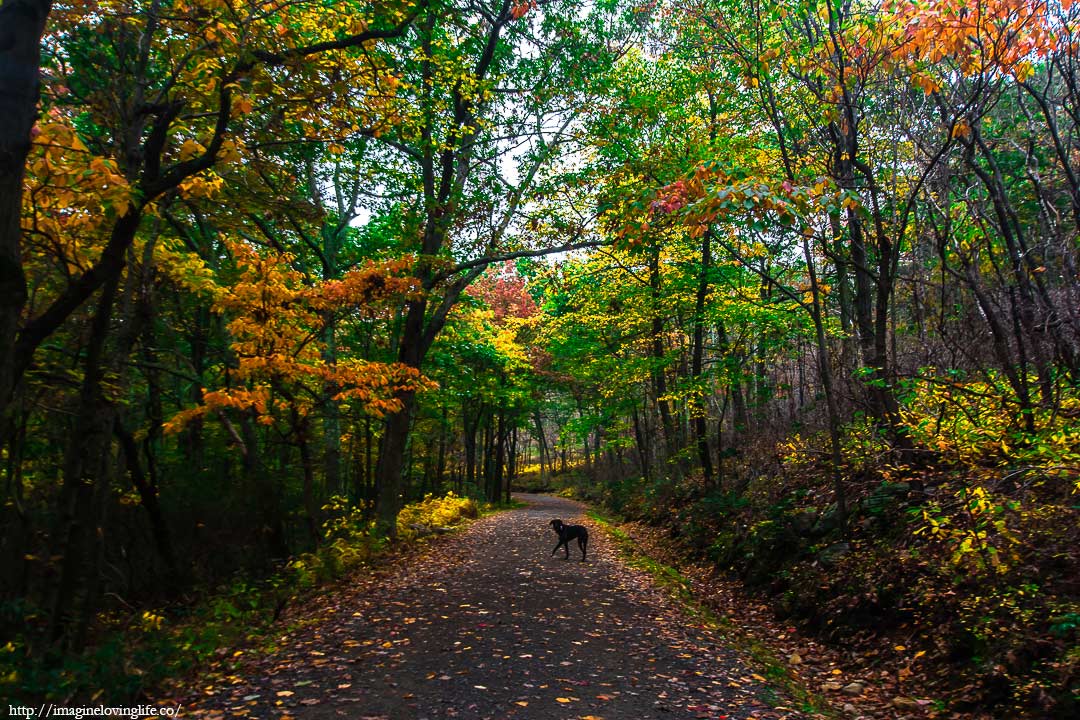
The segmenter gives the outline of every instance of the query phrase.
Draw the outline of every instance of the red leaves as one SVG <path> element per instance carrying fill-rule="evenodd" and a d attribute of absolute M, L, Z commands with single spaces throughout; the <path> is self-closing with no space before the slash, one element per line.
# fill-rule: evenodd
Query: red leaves
<path fill-rule="evenodd" d="M 654 214 L 671 214 L 683 208 L 688 202 L 686 181 L 679 180 L 669 185 L 664 187 L 660 192 L 657 199 L 650 204 L 650 211 Z"/>
<path fill-rule="evenodd" d="M 500 321 L 507 317 L 528 318 L 535 316 L 539 309 L 526 287 L 526 280 L 517 273 L 512 261 L 507 261 L 497 271 L 485 273 L 469 288 L 469 293 L 484 300 L 492 310 L 496 321 Z"/>

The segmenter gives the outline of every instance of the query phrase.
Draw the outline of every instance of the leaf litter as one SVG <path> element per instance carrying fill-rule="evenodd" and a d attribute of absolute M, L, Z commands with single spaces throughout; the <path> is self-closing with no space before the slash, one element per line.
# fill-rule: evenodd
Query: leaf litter
<path fill-rule="evenodd" d="M 447 718 L 549 720 L 646 720 L 650 718 L 707 718 L 776 720 L 812 717 L 791 708 L 789 699 L 752 670 L 719 633 L 688 616 L 683 607 L 641 571 L 625 564 L 604 534 L 594 527 L 586 563 L 550 556 L 555 537 L 547 523 L 554 517 L 588 525 L 578 504 L 562 498 L 530 495 L 527 507 L 482 518 L 462 533 L 444 537 L 427 552 L 327 599 L 316 618 L 280 640 L 280 650 L 269 656 L 240 655 L 229 677 L 182 699 L 188 716 L 206 719 L 238 717 L 308 720 L 357 717 L 384 720 L 441 720 Z"/>

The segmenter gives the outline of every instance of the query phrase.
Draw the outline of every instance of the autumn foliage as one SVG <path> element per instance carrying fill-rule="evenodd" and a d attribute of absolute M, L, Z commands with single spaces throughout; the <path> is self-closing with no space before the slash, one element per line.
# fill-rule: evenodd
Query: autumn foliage
<path fill-rule="evenodd" d="M 575 491 L 629 517 L 663 521 L 679 553 L 735 575 L 803 633 L 850 648 L 861 673 L 881 679 L 885 702 L 931 716 L 1076 717 L 1080 619 L 1077 495 L 1080 491 L 1080 76 L 1079 7 L 1069 0 L 546 2 L 219 0 L 0 3 L 0 66 L 29 68 L 0 82 L 0 430 L 0 688 L 35 698 L 89 699 L 103 684 L 132 699 L 161 678 L 170 651 L 214 656 L 216 639 L 193 636 L 132 659 L 123 638 L 149 638 L 187 612 L 254 618 L 292 597 L 283 585 L 314 589 L 370 562 L 385 549 L 475 514 L 477 501 L 508 502 L 512 488 Z"/>

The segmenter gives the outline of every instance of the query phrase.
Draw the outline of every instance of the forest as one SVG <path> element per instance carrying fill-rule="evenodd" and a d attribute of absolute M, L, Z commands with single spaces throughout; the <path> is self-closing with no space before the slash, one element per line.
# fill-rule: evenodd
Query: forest
<path fill-rule="evenodd" d="M 487 504 L 512 507 L 511 491 L 560 492 L 653 528 L 682 556 L 734 579 L 802 634 L 923 676 L 940 717 L 1067 718 L 1080 714 L 1080 5 L 1060 0 L 1 0 L 0 26 L 0 697 L 142 699 L 167 679 L 202 668 L 302 597 Z"/>

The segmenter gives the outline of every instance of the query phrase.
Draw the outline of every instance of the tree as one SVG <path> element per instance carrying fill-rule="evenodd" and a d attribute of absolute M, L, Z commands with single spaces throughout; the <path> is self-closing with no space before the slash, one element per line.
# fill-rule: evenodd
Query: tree
<path fill-rule="evenodd" d="M 31 147 L 31 131 L 36 120 L 40 78 L 40 41 L 51 5 L 49 0 L 5 0 L 0 6 L 0 136 L 0 347 L 13 348 L 21 313 L 27 297 L 26 281 L 22 266 L 21 221 L 23 184 L 26 159 Z M 0 439 L 6 435 L 8 418 L 6 408 L 18 377 L 13 354 L 5 352 L 0 355 Z"/>
<path fill-rule="evenodd" d="M 409 36 L 410 47 L 404 50 L 411 119 L 380 136 L 391 166 L 402 169 L 399 193 L 418 198 L 408 225 L 417 233 L 406 247 L 419 257 L 414 272 L 425 294 L 406 303 L 403 324 L 395 341 L 400 363 L 419 370 L 462 292 L 494 261 L 553 252 L 594 243 L 580 222 L 564 229 L 571 239 L 548 245 L 541 235 L 532 249 L 524 245 L 527 238 L 517 225 L 535 193 L 542 192 L 561 156 L 575 145 L 575 120 L 597 90 L 590 83 L 602 77 L 634 25 L 607 27 L 606 19 L 616 14 L 594 6 L 583 23 L 572 19 L 582 10 L 576 1 L 517 6 L 508 0 L 479 4 L 432 3 L 424 12 Z M 403 391 L 397 398 L 403 409 L 388 416 L 382 436 L 378 460 L 380 526 L 392 536 L 403 495 L 403 471 L 411 423 L 417 406 L 415 394 Z M 505 163 L 515 167 L 514 173 L 502 171 Z"/>
<path fill-rule="evenodd" d="M 236 130 L 255 117 L 310 126 L 348 106 L 363 125 L 376 125 L 386 118 L 387 104 L 378 82 L 392 83 L 390 73 L 369 58 L 374 42 L 401 34 L 412 18 L 399 7 L 355 8 L 360 15 L 337 15 L 329 25 L 318 4 L 284 5 L 271 8 L 181 5 L 166 12 L 157 1 L 131 4 L 120 14 L 73 7 L 55 11 L 45 41 L 49 49 L 46 107 L 50 122 L 39 135 L 40 172 L 33 177 L 25 226 L 37 243 L 63 248 L 59 283 L 48 265 L 33 267 L 34 298 L 8 355 L 12 388 L 31 366 L 38 348 L 96 294 L 82 366 L 80 398 L 76 412 L 80 432 L 68 444 L 51 543 L 52 555 L 62 559 L 51 605 L 49 639 L 60 645 L 82 646 L 100 591 L 97 568 L 101 558 L 104 497 L 115 469 L 110 448 L 121 407 L 102 386 L 106 376 L 122 368 L 138 334 L 130 316 L 116 317 L 117 305 L 126 313 L 138 278 L 124 272 L 144 222 L 157 218 L 161 200 L 177 194 L 189 198 L 210 198 L 223 183 L 213 167 L 241 159 L 244 141 Z M 316 110 L 309 104 L 280 118 L 277 108 L 285 96 L 304 102 L 314 82 L 346 61 L 352 64 L 352 80 L 363 79 L 368 90 L 357 104 L 354 85 L 333 87 L 337 100 Z M 12 391 L 0 393 L 0 415 L 6 414 Z M 20 256 L 14 277 L 27 270 Z M 110 337 L 115 320 L 124 330 Z M 50 155 L 59 151 L 60 163 L 50 163 Z M 21 303 L 12 303 L 11 312 L 22 312 Z M 83 231 L 73 237 L 67 226 Z"/>

